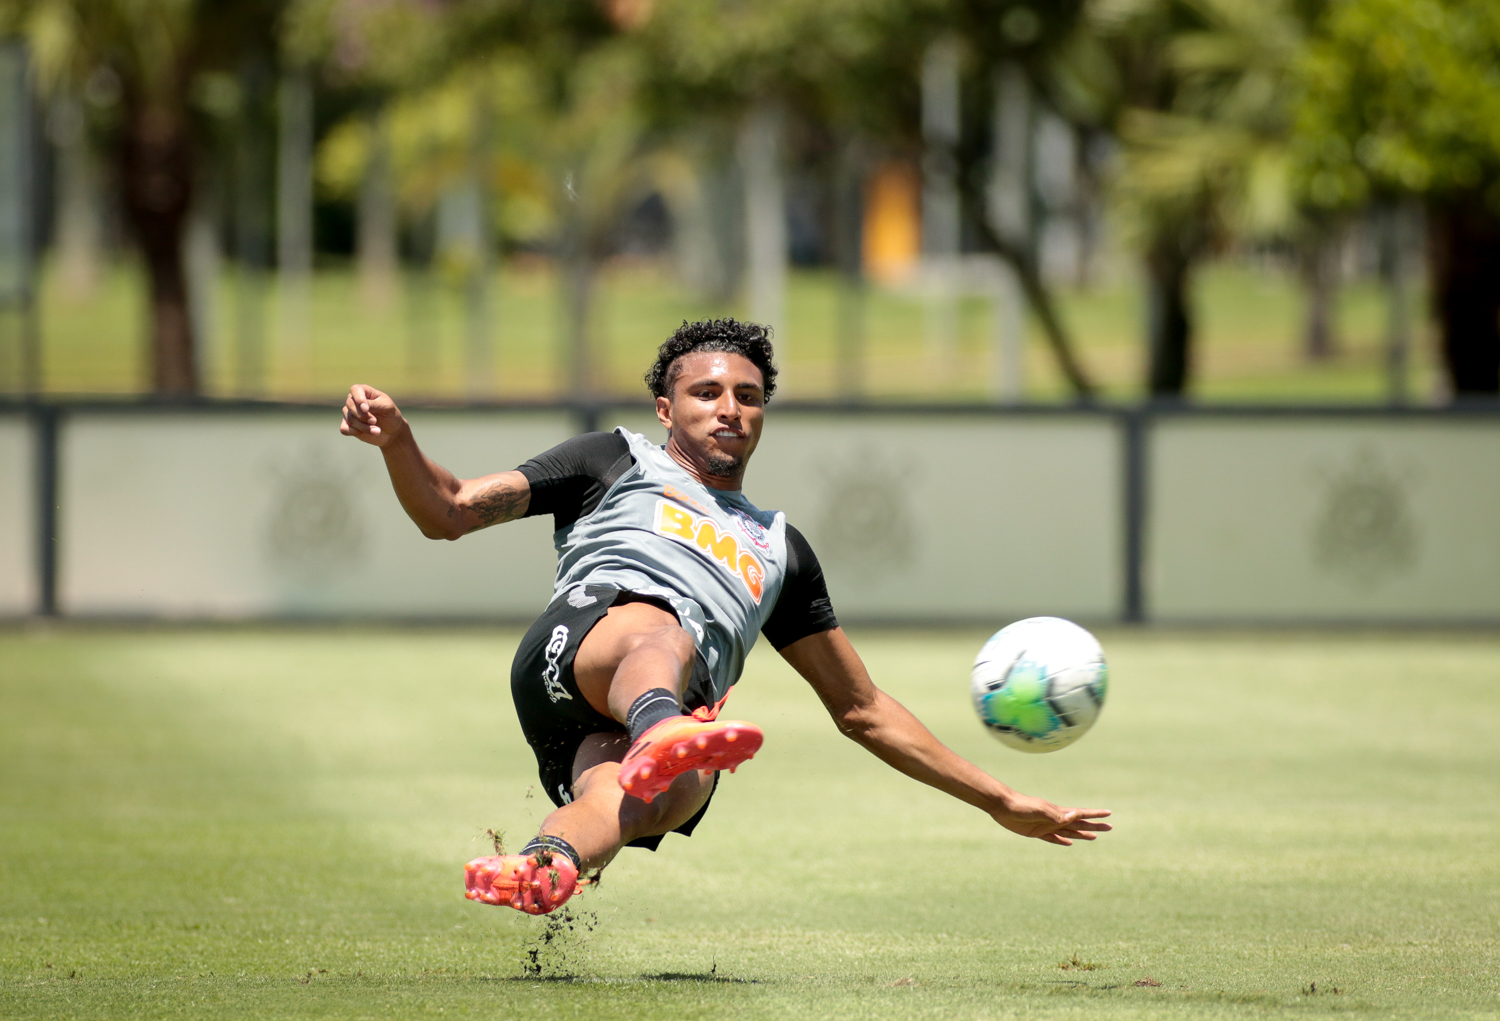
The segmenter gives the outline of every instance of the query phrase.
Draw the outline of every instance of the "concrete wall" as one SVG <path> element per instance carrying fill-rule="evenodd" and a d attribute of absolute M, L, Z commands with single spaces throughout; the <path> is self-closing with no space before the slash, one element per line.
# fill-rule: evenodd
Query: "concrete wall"
<path fill-rule="evenodd" d="M 447 543 L 426 540 L 407 519 L 391 490 L 379 450 L 337 433 L 337 414 L 323 412 L 200 414 L 164 413 L 80 413 L 68 416 L 60 438 L 59 603 L 64 614 L 226 618 L 291 615 L 525 616 L 546 602 L 554 565 L 549 522 L 534 518 Z M 573 417 L 561 412 L 488 414 L 426 412 L 411 416 L 425 452 L 463 476 L 508 468 L 574 433 Z"/>
<path fill-rule="evenodd" d="M 1496 420 L 1297 417 L 1163 417 L 1151 428 L 1146 588 L 1148 616 L 1158 620 L 1340 621 L 1345 620 L 1459 621 L 1500 619 L 1500 424 Z"/>
<path fill-rule="evenodd" d="M 33 461 L 34 442 L 30 423 L 22 415 L 0 415 L 0 616 L 18 616 L 30 612 L 36 603 L 35 495 L 35 475 Z"/>
<path fill-rule="evenodd" d="M 746 477 L 745 493 L 757 506 L 781 510 L 808 539 L 824 567 L 837 613 L 849 620 L 988 621 L 1045 613 L 1095 620 L 1119 617 L 1123 587 L 1119 425 L 1108 417 L 862 414 L 773 411 Z M 636 414 L 610 420 L 664 442 L 665 431 L 650 417 Z"/>
<path fill-rule="evenodd" d="M 338 434 L 336 416 L 324 410 L 69 409 L 59 425 L 58 610 L 72 616 L 230 619 L 293 616 L 527 619 L 547 602 L 555 560 L 547 518 L 514 522 L 449 544 L 423 539 L 393 497 L 379 451 Z M 1147 620 L 1188 622 L 1500 621 L 1500 415 L 1220 414 L 1155 415 L 1146 424 L 1142 579 Z M 1118 415 L 774 409 L 745 484 L 752 502 L 784 511 L 819 552 L 839 615 L 849 621 L 993 622 L 1045 612 L 1097 622 L 1125 614 L 1125 421 Z M 426 453 L 464 477 L 507 469 L 577 432 L 580 418 L 567 410 L 458 410 L 414 412 L 414 427 Z M 0 413 L 0 617 L 24 616 L 38 607 L 34 427 L 19 413 Z M 662 441 L 662 428 L 644 411 L 602 416 L 600 428 L 621 424 Z"/>

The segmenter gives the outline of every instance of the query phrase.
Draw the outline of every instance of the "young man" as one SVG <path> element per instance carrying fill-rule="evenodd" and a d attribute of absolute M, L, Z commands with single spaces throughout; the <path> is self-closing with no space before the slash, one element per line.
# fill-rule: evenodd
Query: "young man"
<path fill-rule="evenodd" d="M 524 638 L 513 662 L 512 692 L 524 732 L 536 755 L 544 788 L 557 806 L 522 853 L 478 858 L 465 869 L 468 897 L 537 914 L 551 911 L 572 896 L 581 872 L 607 864 L 623 846 L 656 847 L 667 832 L 691 833 L 706 811 L 721 769 L 734 770 L 762 745 L 758 726 L 717 717 L 759 632 L 815 689 L 840 731 L 901 772 L 975 806 L 1015 833 L 1065 846 L 1109 829 L 1106 810 L 1065 808 L 1015 792 L 946 748 L 906 709 L 875 686 L 834 616 L 820 567 L 807 541 L 777 512 L 759 511 L 740 492 L 745 468 L 758 442 L 777 374 L 765 328 L 731 319 L 685 324 L 663 344 L 646 378 L 669 441 L 662 447 L 624 429 L 575 437 L 510 471 L 462 481 L 424 456 L 392 398 L 368 386 L 354 385 L 345 403 L 341 432 L 381 448 L 395 491 L 405 510 L 428 538 L 454 540 L 489 525 L 546 512 L 554 517 L 559 564 L 552 602 Z"/>

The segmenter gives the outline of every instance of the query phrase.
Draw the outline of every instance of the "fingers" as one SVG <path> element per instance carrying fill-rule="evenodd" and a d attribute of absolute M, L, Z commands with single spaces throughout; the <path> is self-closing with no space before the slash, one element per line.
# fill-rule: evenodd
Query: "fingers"
<path fill-rule="evenodd" d="M 367 419 L 356 410 L 345 408 L 343 414 L 341 431 L 348 435 L 360 433 L 369 433 L 373 430 L 378 431 Z"/>
<path fill-rule="evenodd" d="M 344 419 L 355 432 L 375 436 L 383 433 L 379 417 L 380 413 L 387 411 L 395 413 L 395 406 L 386 395 L 372 387 L 364 384 L 356 384 L 351 387 L 344 408 Z M 341 426 L 341 430 L 347 435 L 355 434 L 344 430 Z"/>
<path fill-rule="evenodd" d="M 1112 831 L 1112 826 L 1108 823 L 1092 821 L 1112 814 L 1108 810 L 1096 809 L 1054 809 L 1052 827 L 1045 832 L 1033 834 L 1043 841 L 1061 846 L 1070 846 L 1077 840 L 1092 841 L 1097 840 L 1097 834 Z"/>
<path fill-rule="evenodd" d="M 344 435 L 351 435 L 363 439 L 367 437 L 381 435 L 382 431 L 377 414 L 372 408 L 371 401 L 383 396 L 373 388 L 362 384 L 357 384 L 351 387 L 343 408 L 340 432 Z"/>
<path fill-rule="evenodd" d="M 1070 840 L 1083 840 L 1092 841 L 1098 838 L 1093 832 L 1069 829 L 1056 831 L 1056 835 L 1064 837 Z"/>

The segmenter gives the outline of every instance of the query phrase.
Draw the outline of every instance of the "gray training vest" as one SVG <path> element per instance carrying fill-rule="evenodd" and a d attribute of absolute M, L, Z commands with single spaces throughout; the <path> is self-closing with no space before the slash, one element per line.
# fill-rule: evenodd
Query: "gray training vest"
<path fill-rule="evenodd" d="M 627 440 L 635 464 L 619 478 L 593 512 L 553 535 L 559 561 L 553 599 L 566 595 L 575 606 L 588 605 L 584 585 L 602 585 L 663 599 L 674 608 L 683 627 L 689 632 L 712 681 L 715 701 L 722 699 L 740 676 L 746 656 L 775 605 L 783 583 L 787 560 L 784 513 L 758 510 L 738 491 L 719 491 L 699 484 L 658 445 L 621 427 L 615 431 Z"/>

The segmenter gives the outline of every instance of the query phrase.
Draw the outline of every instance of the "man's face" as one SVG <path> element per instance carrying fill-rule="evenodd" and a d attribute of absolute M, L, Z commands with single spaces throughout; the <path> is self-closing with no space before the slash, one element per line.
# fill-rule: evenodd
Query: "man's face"
<path fill-rule="evenodd" d="M 717 488 L 737 488 L 745 465 L 757 444 L 762 427 L 765 402 L 762 373 L 749 359 L 737 354 L 718 352 L 693 352 L 676 361 L 677 376 L 669 397 L 657 398 L 657 415 L 670 432 L 669 445 L 702 475 L 734 484 Z"/>

